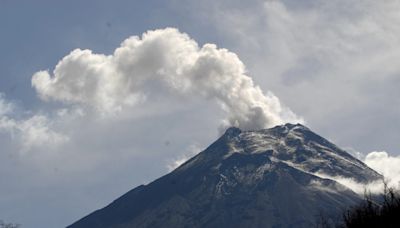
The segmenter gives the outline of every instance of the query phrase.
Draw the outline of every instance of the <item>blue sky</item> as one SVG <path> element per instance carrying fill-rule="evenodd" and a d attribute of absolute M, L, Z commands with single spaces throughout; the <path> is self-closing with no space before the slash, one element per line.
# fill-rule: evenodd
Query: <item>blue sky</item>
<path fill-rule="evenodd" d="M 1 49 L 0 74 L 0 187 L 0 219 L 20 223 L 25 227 L 62 227 L 103 206 L 137 185 L 147 183 L 169 171 L 176 164 L 195 154 L 215 140 L 226 125 L 236 124 L 243 128 L 266 127 L 288 121 L 302 121 L 313 130 L 363 159 L 368 153 L 373 167 L 399 167 L 400 117 L 400 68 L 397 62 L 400 56 L 400 3 L 390 0 L 385 2 L 336 0 L 327 2 L 318 0 L 248 1 L 141 1 L 14 1 L 2 0 L 0 4 Z M 119 57 L 113 52 L 132 36 L 139 36 L 138 41 L 149 45 L 134 46 L 126 58 Z M 77 55 L 70 52 L 78 48 L 92 50 L 91 54 L 76 61 L 60 61 L 65 57 Z M 113 80 L 113 69 L 117 69 L 123 82 L 132 82 L 134 86 L 125 89 Z M 40 71 L 48 71 L 49 77 L 41 76 L 40 82 L 31 79 Z M 115 84 L 117 89 L 107 90 L 106 102 L 101 96 L 102 89 Z M 98 71 L 92 71 L 91 58 L 99 58 Z M 194 68 L 191 59 L 204 58 L 204 64 Z M 79 87 L 75 83 L 86 77 L 92 81 Z M 186 74 L 161 72 L 157 69 L 190 72 Z M 136 65 L 129 61 L 129 56 L 144 60 Z M 189 54 L 181 58 L 166 54 L 176 52 Z M 145 37 L 141 34 L 157 29 L 158 33 Z M 399 174 L 399 169 L 394 169 L 378 171 Z M 103 59 L 102 55 L 113 56 L 112 61 Z M 167 26 L 178 29 L 167 33 Z M 53 72 L 58 63 L 61 70 Z M 102 72 L 101 77 L 92 72 Z M 237 85 L 240 90 L 230 90 Z M 145 61 L 148 55 L 152 61 Z"/>

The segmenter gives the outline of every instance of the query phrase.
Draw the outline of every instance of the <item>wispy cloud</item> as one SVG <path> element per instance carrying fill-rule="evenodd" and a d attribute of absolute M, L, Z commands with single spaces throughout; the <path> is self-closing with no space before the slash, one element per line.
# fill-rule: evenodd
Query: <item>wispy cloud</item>
<path fill-rule="evenodd" d="M 197 154 L 202 151 L 198 144 L 191 144 L 186 151 L 186 153 L 181 154 L 181 155 L 174 159 L 169 159 L 167 163 L 167 168 L 169 172 L 175 169 Z"/>
<path fill-rule="evenodd" d="M 13 115 L 15 105 L 11 102 L 5 100 L 4 95 L 0 94 L 0 131 L 8 133 L 21 152 L 26 152 L 30 151 L 33 147 L 42 146 L 46 146 L 49 150 L 51 146 L 52 146 L 67 142 L 69 137 L 60 133 L 53 129 L 53 123 L 51 119 L 44 115 L 40 114 L 35 114 L 25 118 L 16 119 Z"/>

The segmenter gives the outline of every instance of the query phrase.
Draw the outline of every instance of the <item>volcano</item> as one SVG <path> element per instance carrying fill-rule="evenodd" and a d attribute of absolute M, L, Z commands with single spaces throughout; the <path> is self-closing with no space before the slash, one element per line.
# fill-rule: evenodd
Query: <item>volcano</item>
<path fill-rule="evenodd" d="M 252 131 L 243 131 L 238 128 L 231 127 L 216 141 L 207 148 L 168 174 L 146 185 L 139 186 L 128 192 L 107 206 L 90 214 L 69 226 L 71 228 L 115 228 L 148 227 L 303 227 L 315 227 L 321 215 L 333 222 L 337 221 L 345 209 L 360 202 L 361 197 L 350 189 L 332 179 L 322 177 L 326 176 L 348 178 L 360 183 L 366 183 L 382 179 L 382 176 L 348 153 L 301 124 L 286 124 L 268 129 Z"/>

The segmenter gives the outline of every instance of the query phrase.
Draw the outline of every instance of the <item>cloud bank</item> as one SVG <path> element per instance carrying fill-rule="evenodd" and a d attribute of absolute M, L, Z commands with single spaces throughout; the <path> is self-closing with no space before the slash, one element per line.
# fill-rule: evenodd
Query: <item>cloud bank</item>
<path fill-rule="evenodd" d="M 43 100 L 52 100 L 72 104 L 82 105 L 106 116 L 117 114 L 127 107 L 134 107 L 139 108 L 142 103 L 166 96 L 201 97 L 217 103 L 226 114 L 226 119 L 223 120 L 222 127 L 235 126 L 245 129 L 257 129 L 270 127 L 288 122 L 304 122 L 301 118 L 297 117 L 291 110 L 281 104 L 278 98 L 270 92 L 264 93 L 246 73 L 245 67 L 237 55 L 225 49 L 218 48 L 213 44 L 205 44 L 201 47 L 192 39 L 188 35 L 173 28 L 168 28 L 146 32 L 141 37 L 133 36 L 123 41 L 121 45 L 110 55 L 96 54 L 89 50 L 76 49 L 62 59 L 55 68 L 52 74 L 47 71 L 41 71 L 34 74 L 32 78 L 32 85 Z"/>
<path fill-rule="evenodd" d="M 369 153 L 363 158 L 358 158 L 361 160 L 367 165 L 379 173 L 384 176 L 385 181 L 388 186 L 392 188 L 400 189 L 400 156 L 390 156 L 387 152 L 383 151 L 374 151 Z M 375 194 L 382 193 L 384 189 L 384 182 L 379 180 L 367 183 L 368 184 L 358 182 L 352 178 L 348 178 L 341 176 L 334 176 L 328 175 L 324 173 L 313 173 L 322 178 L 327 178 L 335 181 L 349 188 L 358 194 L 363 195 L 365 191 L 370 192 Z"/>
<path fill-rule="evenodd" d="M 370 153 L 366 156 L 364 161 L 367 165 L 381 174 L 387 179 L 389 186 L 400 188 L 400 156 L 392 156 L 387 153 L 388 152 L 382 151 L 375 151 Z"/>

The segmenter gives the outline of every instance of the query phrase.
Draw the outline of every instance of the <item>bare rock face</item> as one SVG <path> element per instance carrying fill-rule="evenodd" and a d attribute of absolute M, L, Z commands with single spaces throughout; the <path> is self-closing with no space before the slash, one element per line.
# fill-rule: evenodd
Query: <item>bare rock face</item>
<path fill-rule="evenodd" d="M 104 208 L 96 211 L 71 225 L 70 228 L 86 228 L 169 227 L 287 227 L 313 227 L 321 215 L 334 221 L 341 216 L 342 210 L 361 201 L 360 196 L 344 186 L 332 180 L 319 177 L 321 173 L 331 176 L 340 176 L 364 183 L 382 178 L 379 174 L 343 150 L 299 124 L 287 124 L 269 129 L 254 131 L 242 131 L 237 128 L 229 128 L 224 135 L 206 149 L 170 173 L 145 186 L 141 185 L 125 194 Z"/>

